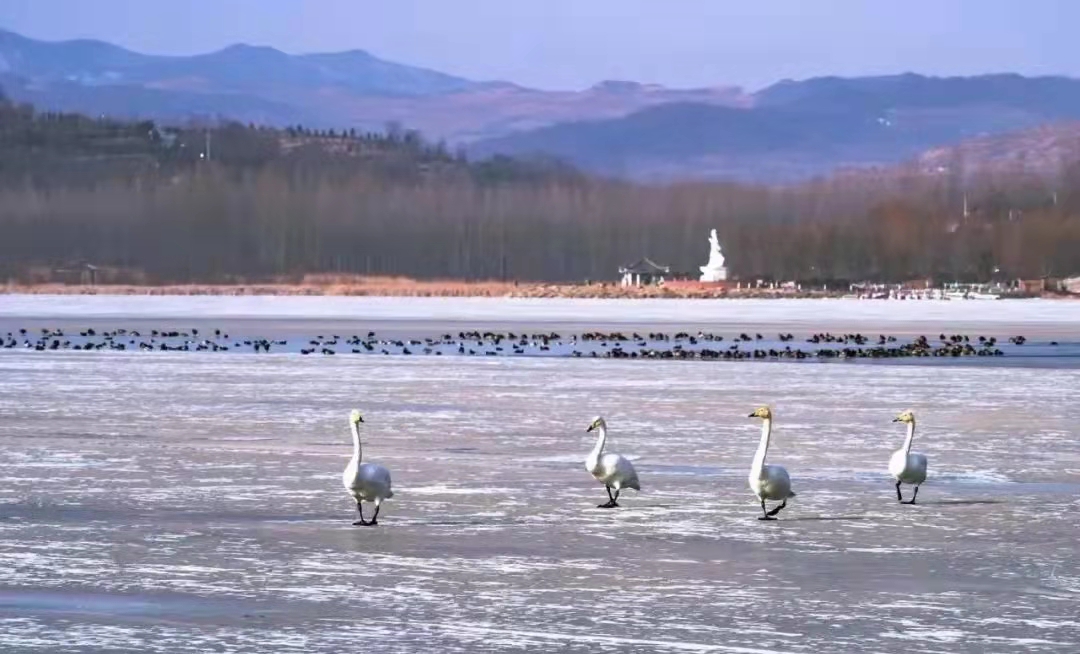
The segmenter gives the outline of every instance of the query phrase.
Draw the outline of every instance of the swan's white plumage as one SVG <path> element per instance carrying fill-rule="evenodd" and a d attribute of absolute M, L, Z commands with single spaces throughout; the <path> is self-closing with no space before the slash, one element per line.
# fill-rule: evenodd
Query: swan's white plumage
<path fill-rule="evenodd" d="M 748 477 L 749 486 L 759 501 L 784 501 L 795 496 L 791 486 L 791 480 L 788 472 L 783 466 L 772 464 L 766 464 L 765 460 L 771 437 L 772 416 L 771 411 L 768 407 L 761 407 L 749 416 L 763 419 L 762 431 L 759 445 L 754 457 Z"/>
<path fill-rule="evenodd" d="M 586 460 L 586 468 L 598 481 L 614 489 L 630 488 L 636 490 L 640 490 L 640 486 L 636 471 L 629 460 L 618 454 L 608 453 L 601 456 L 597 459 L 590 457 Z"/>
<path fill-rule="evenodd" d="M 635 468 L 629 460 L 621 455 L 612 453 L 603 453 L 607 435 L 607 425 L 603 418 L 597 416 L 586 431 L 598 430 L 599 434 L 596 445 L 585 460 L 585 467 L 596 480 L 613 489 L 619 490 L 629 488 L 640 491 L 640 485 Z"/>
<path fill-rule="evenodd" d="M 911 452 L 911 448 L 915 430 L 915 417 L 911 411 L 904 411 L 893 421 L 907 423 L 907 434 L 903 446 L 892 454 L 889 461 L 888 469 L 891 476 L 899 482 L 917 486 L 923 483 L 927 478 L 928 462 L 927 457 L 920 453 Z"/>
<path fill-rule="evenodd" d="M 888 470 L 893 478 L 903 483 L 915 485 L 919 485 L 927 479 L 928 460 L 924 455 L 917 453 L 906 453 L 902 450 L 898 450 L 890 457 Z"/>
<path fill-rule="evenodd" d="M 385 500 L 393 497 L 390 472 L 384 466 L 373 463 L 361 463 L 362 453 L 358 425 L 363 421 L 359 411 L 354 410 L 350 417 L 350 425 L 354 442 L 354 453 L 343 473 L 342 479 L 344 487 L 358 504 L 364 501 L 374 503 L 377 507 Z"/>
<path fill-rule="evenodd" d="M 343 474 L 343 485 L 357 502 L 364 501 L 371 502 L 379 505 L 383 500 L 392 498 L 391 479 L 389 471 L 382 465 L 371 463 L 359 463 L 351 460 Z"/>
<path fill-rule="evenodd" d="M 764 465 L 761 470 L 756 471 L 752 470 L 748 480 L 752 490 L 759 500 L 781 501 L 794 496 L 791 490 L 791 482 L 789 474 L 784 467 L 777 465 Z"/>

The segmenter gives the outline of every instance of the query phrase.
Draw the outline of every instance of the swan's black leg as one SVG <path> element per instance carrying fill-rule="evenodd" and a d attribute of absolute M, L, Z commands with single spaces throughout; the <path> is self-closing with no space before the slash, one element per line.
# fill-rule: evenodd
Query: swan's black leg
<path fill-rule="evenodd" d="M 354 526 L 368 526 L 370 523 L 364 520 L 362 508 L 362 503 L 358 501 L 357 503 L 357 507 L 360 517 L 359 521 L 353 523 Z"/>
<path fill-rule="evenodd" d="M 898 501 L 902 503 L 903 501 L 902 495 L 901 492 L 901 482 L 897 480 L 896 485 L 896 490 Z"/>
<path fill-rule="evenodd" d="M 612 495 L 610 486 L 605 486 L 609 499 L 610 500 L 606 503 L 598 505 L 598 508 L 611 508 L 616 506 L 615 499 Z"/>
<path fill-rule="evenodd" d="M 770 516 L 770 514 L 766 508 L 765 502 L 764 498 L 760 500 L 762 510 L 763 512 L 763 516 L 759 517 L 759 520 L 767 521 L 770 520 L 775 520 L 775 518 Z"/>
<path fill-rule="evenodd" d="M 901 503 L 908 504 L 915 504 L 916 502 L 916 498 L 918 491 L 919 487 L 917 484 L 914 489 L 913 495 L 910 501 L 904 502 Z"/>
<path fill-rule="evenodd" d="M 780 505 L 774 508 L 766 513 L 767 516 L 773 516 L 777 515 L 780 511 L 786 507 L 786 498 Z"/>
<path fill-rule="evenodd" d="M 619 507 L 618 503 L 617 502 L 621 489 L 616 489 L 614 495 L 612 499 L 612 507 Z"/>
<path fill-rule="evenodd" d="M 377 518 L 379 511 L 381 507 L 379 504 L 376 504 L 375 509 L 374 515 L 372 517 L 368 522 L 368 526 L 373 526 L 377 525 Z"/>

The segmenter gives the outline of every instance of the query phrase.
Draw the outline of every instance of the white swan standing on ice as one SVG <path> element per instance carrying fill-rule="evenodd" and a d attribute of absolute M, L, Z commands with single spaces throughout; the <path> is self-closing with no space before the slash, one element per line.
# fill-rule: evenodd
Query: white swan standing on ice
<path fill-rule="evenodd" d="M 902 448 L 894 452 L 890 458 L 888 468 L 891 475 L 896 481 L 896 490 L 898 501 L 903 504 L 915 504 L 919 486 L 925 481 L 927 474 L 928 460 L 923 454 L 910 452 L 912 445 L 915 429 L 915 417 L 909 409 L 896 417 L 893 422 L 907 423 L 907 435 Z M 901 483 L 911 484 L 915 486 L 911 501 L 904 501 L 901 492 Z"/>
<path fill-rule="evenodd" d="M 786 506 L 787 499 L 796 495 L 791 489 L 791 482 L 788 472 L 780 465 L 765 465 L 765 459 L 771 437 L 772 421 L 772 413 L 768 406 L 762 406 L 748 416 L 763 419 L 762 431 L 759 445 L 754 457 L 748 479 L 750 487 L 761 503 L 763 514 L 759 520 L 776 520 L 775 516 Z M 766 500 L 783 502 L 771 510 L 766 509 Z"/>
<path fill-rule="evenodd" d="M 350 424 L 354 446 L 354 453 L 343 473 L 343 485 L 356 502 L 360 517 L 359 521 L 352 523 L 357 526 L 377 526 L 377 518 L 382 501 L 393 497 L 390 473 L 385 467 L 372 463 L 361 463 L 361 446 L 359 430 L 359 424 L 363 422 L 361 414 L 358 410 L 353 410 L 350 415 Z M 375 513 L 368 522 L 363 517 L 362 505 L 364 501 L 375 503 Z"/>
<path fill-rule="evenodd" d="M 601 417 L 597 417 L 590 424 L 586 431 L 587 433 L 597 429 L 599 433 L 597 443 L 586 459 L 585 464 L 586 469 L 599 481 L 605 485 L 610 500 L 606 503 L 598 505 L 598 508 L 613 508 L 619 506 L 617 502 L 620 491 L 624 488 L 631 488 L 640 492 L 640 486 L 636 471 L 630 461 L 621 455 L 610 453 L 604 455 L 603 450 L 607 436 L 607 426 L 605 420 Z M 615 492 L 612 496 L 612 488 Z"/>

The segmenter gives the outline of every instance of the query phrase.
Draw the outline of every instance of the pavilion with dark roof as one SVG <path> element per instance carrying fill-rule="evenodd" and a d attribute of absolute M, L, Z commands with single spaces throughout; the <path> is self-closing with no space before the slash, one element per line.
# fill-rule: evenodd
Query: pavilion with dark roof
<path fill-rule="evenodd" d="M 663 282 L 671 273 L 670 267 L 660 265 L 645 256 L 631 265 L 618 268 L 622 286 L 634 286 L 657 285 Z"/>

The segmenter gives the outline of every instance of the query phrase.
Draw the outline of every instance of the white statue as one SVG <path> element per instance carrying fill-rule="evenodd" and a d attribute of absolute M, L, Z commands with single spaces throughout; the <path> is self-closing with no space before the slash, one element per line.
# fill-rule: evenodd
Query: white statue
<path fill-rule="evenodd" d="M 727 271 L 724 265 L 725 259 L 722 252 L 715 229 L 712 229 L 709 237 L 710 247 L 710 251 L 708 263 L 704 266 L 700 267 L 701 273 L 700 281 L 705 282 L 712 282 L 723 281 L 727 279 Z"/>

